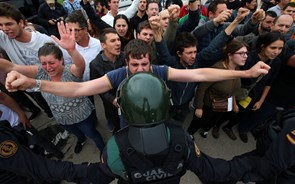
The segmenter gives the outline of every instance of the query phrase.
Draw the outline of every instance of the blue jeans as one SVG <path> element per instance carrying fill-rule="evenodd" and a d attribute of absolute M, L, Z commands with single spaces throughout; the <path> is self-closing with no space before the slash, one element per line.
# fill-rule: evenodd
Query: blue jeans
<path fill-rule="evenodd" d="M 101 135 L 96 129 L 97 119 L 96 115 L 95 110 L 93 110 L 89 117 L 82 121 L 78 123 L 70 125 L 62 125 L 63 128 L 71 133 L 72 133 L 78 138 L 78 142 L 81 143 L 85 141 L 87 136 L 88 137 L 91 138 L 95 143 L 99 150 L 102 152 L 105 145 L 103 139 Z"/>

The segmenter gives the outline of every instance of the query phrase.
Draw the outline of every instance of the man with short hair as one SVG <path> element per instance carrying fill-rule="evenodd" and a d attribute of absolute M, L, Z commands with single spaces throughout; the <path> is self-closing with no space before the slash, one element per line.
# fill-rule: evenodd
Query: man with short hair
<path fill-rule="evenodd" d="M 157 56 L 157 52 L 156 47 L 154 42 L 154 38 L 153 31 L 148 21 L 143 21 L 138 25 L 137 34 L 137 39 L 143 40 L 144 41 L 150 45 L 151 49 L 151 60 L 150 58 L 151 64 L 159 65 L 157 64 L 159 64 Z"/>
<path fill-rule="evenodd" d="M 100 18 L 108 24 L 113 27 L 114 17 L 119 14 L 125 14 L 128 19 L 132 18 L 135 14 L 136 13 L 139 1 L 140 0 L 134 0 L 132 3 L 126 10 L 122 11 L 119 12 L 119 0 L 108 0 L 108 4 L 110 8 L 110 10 L 107 14 Z M 88 0 L 83 0 L 84 4 L 85 4 L 90 1 Z"/>
<path fill-rule="evenodd" d="M 106 0 L 95 0 L 95 3 L 96 11 L 99 17 L 101 17 L 108 13 L 108 4 Z"/>
<path fill-rule="evenodd" d="M 206 22 L 202 25 L 200 25 L 193 30 L 192 33 L 197 39 L 199 43 L 198 46 L 198 52 L 207 47 L 212 40 L 217 35 L 227 27 L 230 23 L 231 22 L 226 22 L 229 17 L 231 16 L 232 12 L 233 11 L 229 10 L 217 11 L 216 7 L 220 6 L 224 8 L 224 6 L 226 6 L 225 2 L 222 0 L 218 0 L 211 2 L 208 8 L 209 14 L 209 21 Z M 250 20 L 245 23 L 246 24 L 239 25 L 236 27 L 232 34 L 233 37 L 246 35 L 252 32 L 256 27 L 259 22 L 260 19 L 264 19 L 265 15 L 264 11 L 260 9 L 253 13 Z M 202 62 L 201 67 L 207 67 L 212 66 L 213 63 L 206 63 Z M 216 55 L 216 61 L 220 60 L 222 55 L 221 51 L 220 53 Z M 244 8 L 240 8 L 238 9 L 249 13 L 249 10 Z M 216 8 L 216 12 L 214 13 L 210 11 L 210 6 L 213 6 L 212 11 Z M 222 4 L 217 4 L 220 3 Z"/>
<path fill-rule="evenodd" d="M 293 23 L 293 18 L 289 15 L 281 15 L 277 17 L 276 17 L 274 21 L 274 25 L 271 27 L 271 31 L 278 31 L 282 33 L 283 34 L 287 34 L 291 27 L 292 27 Z"/>
<path fill-rule="evenodd" d="M 146 12 L 147 6 L 147 0 L 139 0 L 138 9 L 137 13 L 130 19 L 130 23 L 133 30 L 136 30 L 139 24 L 140 23 L 148 19 L 148 16 Z"/>
<path fill-rule="evenodd" d="M 90 79 L 92 80 L 104 76 L 106 73 L 118 68 L 125 66 L 125 59 L 124 55 L 121 51 L 121 42 L 118 34 L 115 29 L 111 28 L 105 28 L 100 35 L 101 44 L 103 49 L 90 63 Z M 103 104 L 105 111 L 105 116 L 108 122 L 108 126 L 111 132 L 115 132 L 120 129 L 120 119 L 118 113 L 118 107 L 116 101 L 117 101 L 116 96 L 116 87 L 108 92 L 100 94 Z"/>
<path fill-rule="evenodd" d="M 22 17 L 21 12 L 14 6 L 7 3 L 1 2 L 0 5 L 0 47 L 5 50 L 7 54 L 13 63 L 24 65 L 32 65 L 40 63 L 37 56 L 38 49 L 46 43 L 49 42 L 54 42 L 53 39 L 46 35 L 38 32 L 29 32 L 24 30 L 25 21 Z M 70 57 L 64 49 L 62 49 L 65 63 L 70 63 L 71 60 Z"/>
<path fill-rule="evenodd" d="M 166 10 L 162 10 L 159 14 L 160 18 L 160 23 L 163 31 L 166 31 L 167 28 L 169 23 L 169 19 L 170 17 L 168 9 L 164 9 Z"/>
<path fill-rule="evenodd" d="M 50 35 L 54 35 L 57 37 L 59 37 L 60 36 L 57 28 L 57 23 L 65 18 L 67 14 L 62 5 L 57 2 L 54 0 L 46 0 L 46 2 L 40 5 L 38 11 L 38 20 L 42 26 L 46 28 L 49 34 Z"/>
<path fill-rule="evenodd" d="M 295 2 L 289 2 L 289 3 L 285 5 L 285 6 L 282 10 L 282 14 L 287 14 L 293 17 L 294 17 L 295 13 Z"/>
<path fill-rule="evenodd" d="M 273 11 L 278 15 L 276 16 L 280 16 L 284 7 L 291 1 L 289 0 L 280 0 L 278 4 L 268 9 L 267 11 Z"/>
<path fill-rule="evenodd" d="M 293 19 L 293 23 L 294 23 L 295 11 L 295 2 L 291 2 L 287 4 L 282 10 L 282 15 L 290 15 Z M 289 30 L 286 37 L 287 39 L 291 38 L 294 39 L 295 29 L 295 28 L 294 24 L 293 24 L 291 28 Z"/>
<path fill-rule="evenodd" d="M 152 0 L 148 2 L 147 6 L 146 13 L 148 16 L 149 19 L 151 17 L 159 14 L 159 5 L 157 1 L 153 0 Z"/>
<path fill-rule="evenodd" d="M 153 31 L 151 28 L 151 27 L 148 21 L 144 21 L 140 23 L 137 29 L 137 38 L 141 40 L 145 41 L 150 45 L 152 44 L 154 40 Z"/>
<path fill-rule="evenodd" d="M 270 31 L 272 26 L 274 25 L 274 21 L 277 16 L 276 16 L 275 12 L 271 11 L 267 11 L 266 13 L 265 11 L 265 19 L 261 20 L 259 23 L 259 25 L 257 29 L 258 34 L 260 35 L 262 34 Z"/>
<path fill-rule="evenodd" d="M 272 11 L 269 11 L 265 12 L 265 17 L 264 19 L 259 21 L 259 25 L 249 34 L 244 36 L 237 36 L 236 38 L 239 40 L 244 42 L 248 44 L 250 50 L 252 50 L 256 48 L 256 41 L 258 36 L 266 33 L 271 31 L 272 26 L 273 28 L 275 18 L 277 17 L 276 13 Z"/>
<path fill-rule="evenodd" d="M 85 68 L 83 76 L 83 81 L 86 81 L 90 79 L 90 71 L 89 64 L 102 49 L 101 44 L 99 40 L 90 36 L 88 32 L 88 26 L 87 21 L 80 10 L 76 10 L 71 13 L 65 20 L 70 31 L 74 31 L 75 33 L 76 48 L 78 51 L 83 57 L 85 61 Z"/>

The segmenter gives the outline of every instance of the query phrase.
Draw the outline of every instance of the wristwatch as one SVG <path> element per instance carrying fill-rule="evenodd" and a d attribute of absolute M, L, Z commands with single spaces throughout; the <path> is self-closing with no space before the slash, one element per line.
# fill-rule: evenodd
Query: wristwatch
<path fill-rule="evenodd" d="M 36 86 L 32 88 L 25 90 L 28 92 L 40 92 L 41 82 L 42 81 L 37 79 L 35 80 L 36 82 Z"/>

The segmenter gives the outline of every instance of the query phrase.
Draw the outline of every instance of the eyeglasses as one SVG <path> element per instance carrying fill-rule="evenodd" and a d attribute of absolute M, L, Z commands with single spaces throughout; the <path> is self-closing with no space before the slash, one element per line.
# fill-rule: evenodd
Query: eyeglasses
<path fill-rule="evenodd" d="M 81 28 L 79 29 L 69 29 L 70 32 L 74 31 L 75 33 L 79 33 L 80 31 L 84 29 L 85 28 Z"/>
<path fill-rule="evenodd" d="M 242 57 L 246 57 L 249 53 L 250 52 L 237 52 L 233 54 L 238 54 Z"/>

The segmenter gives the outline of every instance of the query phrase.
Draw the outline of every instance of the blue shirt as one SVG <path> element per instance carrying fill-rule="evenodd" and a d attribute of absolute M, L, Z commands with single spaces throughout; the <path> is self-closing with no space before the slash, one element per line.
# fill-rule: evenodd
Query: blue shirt
<path fill-rule="evenodd" d="M 106 74 L 109 80 L 111 87 L 115 89 L 119 87 L 120 83 L 125 79 L 132 75 L 128 69 L 128 67 L 124 67 L 114 70 L 111 71 Z M 151 68 L 151 72 L 153 73 L 164 80 L 165 81 L 169 80 L 168 79 L 168 66 L 164 65 L 152 65 Z"/>
<path fill-rule="evenodd" d="M 80 2 L 79 0 L 74 0 L 74 1 L 72 4 L 69 0 L 65 0 L 63 3 L 63 6 L 67 14 L 68 17 L 74 10 L 79 10 L 81 9 Z"/>

